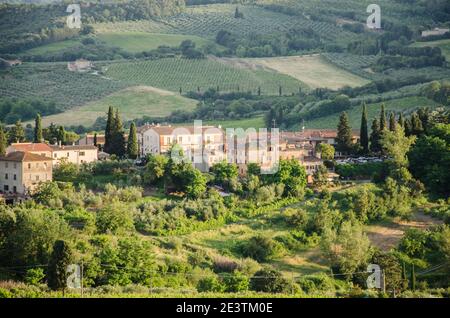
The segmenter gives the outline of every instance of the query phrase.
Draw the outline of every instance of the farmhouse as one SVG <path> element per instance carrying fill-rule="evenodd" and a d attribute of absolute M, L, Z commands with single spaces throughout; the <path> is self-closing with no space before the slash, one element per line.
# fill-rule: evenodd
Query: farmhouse
<path fill-rule="evenodd" d="M 146 125 L 137 129 L 137 135 L 140 152 L 140 156 L 145 156 L 148 154 L 167 154 L 174 144 L 179 145 L 183 151 L 184 155 L 188 157 L 194 164 L 197 168 L 203 171 L 208 171 L 212 165 L 225 159 L 224 149 L 224 131 L 220 128 L 209 126 L 201 126 L 197 127 L 193 126 L 174 127 L 169 125 L 163 126 L 159 125 Z"/>
<path fill-rule="evenodd" d="M 72 62 L 68 62 L 68 67 L 69 71 L 72 71 L 83 72 L 91 70 L 93 66 L 93 63 L 90 61 L 83 59 L 79 59 L 77 60 Z"/>
<path fill-rule="evenodd" d="M 10 154 L 9 153 L 21 151 L 22 152 L 26 152 L 43 156 L 51 158 L 52 156 L 52 149 L 48 144 L 44 143 L 12 143 L 6 150 L 6 154 Z"/>
<path fill-rule="evenodd" d="M 44 156 L 28 152 L 16 151 L 0 157 L 0 165 L 1 169 L 0 178 L 0 193 L 4 196 L 6 200 L 13 200 L 21 195 L 22 196 L 26 196 L 33 192 L 40 182 L 51 181 L 52 179 L 52 161 L 51 157 Z"/>
<path fill-rule="evenodd" d="M 93 145 L 51 145 L 52 152 L 53 164 L 57 165 L 63 160 L 67 162 L 76 164 L 77 165 L 94 162 L 98 160 L 98 148 Z"/>
<path fill-rule="evenodd" d="M 436 28 L 432 30 L 428 30 L 422 31 L 421 36 L 424 37 L 440 35 L 444 35 L 445 33 L 450 32 L 450 29 L 448 28 Z"/>

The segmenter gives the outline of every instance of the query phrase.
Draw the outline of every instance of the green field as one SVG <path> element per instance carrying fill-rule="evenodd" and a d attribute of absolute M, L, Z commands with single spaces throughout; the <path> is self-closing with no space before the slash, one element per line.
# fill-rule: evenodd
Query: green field
<path fill-rule="evenodd" d="M 28 55 L 38 55 L 48 53 L 55 53 L 59 51 L 63 50 L 80 45 L 80 40 L 71 39 L 70 40 L 66 40 L 52 43 L 36 47 L 26 51 L 24 53 Z"/>
<path fill-rule="evenodd" d="M 345 86 L 355 87 L 367 84 L 368 80 L 351 73 L 331 63 L 326 59 L 318 55 L 306 55 L 302 56 L 279 57 L 263 58 L 241 59 L 231 59 L 237 62 L 247 64 L 253 67 L 261 67 L 271 69 L 276 71 L 293 77 L 306 84 L 311 88 L 323 88 L 338 89 Z"/>
<path fill-rule="evenodd" d="M 113 33 L 106 33 L 98 34 L 96 38 L 109 45 L 119 47 L 129 52 L 134 53 L 156 49 L 160 46 L 170 46 L 172 47 L 179 46 L 183 40 L 193 40 L 197 47 L 202 47 L 210 41 L 194 35 L 168 34 L 137 32 L 115 32 Z"/>
<path fill-rule="evenodd" d="M 424 97 L 407 97 L 405 98 L 395 99 L 384 102 L 388 113 L 392 111 L 397 113 L 402 112 L 407 112 L 410 110 L 427 106 L 432 107 L 437 106 L 437 103 Z M 339 119 L 340 113 L 330 115 L 309 121 L 305 121 L 306 128 L 329 128 L 336 129 Z M 347 111 L 351 127 L 359 130 L 361 118 L 361 106 L 356 106 Z M 367 104 L 367 108 L 369 123 L 369 129 L 373 119 L 379 115 L 381 106 L 381 103 Z"/>
<path fill-rule="evenodd" d="M 277 95 L 279 90 L 279 86 L 281 86 L 284 94 L 289 94 L 298 92 L 299 87 L 305 87 L 305 85 L 292 77 L 274 71 L 262 70 L 252 70 L 235 67 L 209 59 L 196 60 L 177 58 L 167 58 L 151 61 L 124 62 L 111 64 L 106 72 L 107 76 L 125 83 L 131 83 L 134 85 L 145 85 L 152 86 L 176 92 L 181 88 L 183 92 L 200 90 L 204 91 L 210 88 L 215 88 L 219 87 L 219 91 L 251 91 L 255 94 L 259 86 L 261 88 L 261 93 L 265 95 Z"/>
<path fill-rule="evenodd" d="M 74 125 L 82 125 L 89 126 L 93 124 L 98 117 L 106 116 L 109 105 L 119 109 L 121 116 L 124 120 L 131 120 L 145 116 L 156 117 L 169 115 L 173 110 L 185 110 L 190 111 L 195 108 L 197 101 L 180 96 L 174 93 L 160 90 L 150 87 L 131 87 L 100 99 L 86 104 L 80 107 L 76 107 L 63 113 L 49 116 L 43 118 L 43 125 L 46 126 L 52 122 L 67 126 Z"/>
<path fill-rule="evenodd" d="M 426 42 L 416 42 L 411 45 L 411 46 L 416 47 L 438 47 L 442 50 L 442 54 L 446 57 L 447 62 L 450 62 L 450 39 L 443 39 L 445 40 L 441 40 Z"/>

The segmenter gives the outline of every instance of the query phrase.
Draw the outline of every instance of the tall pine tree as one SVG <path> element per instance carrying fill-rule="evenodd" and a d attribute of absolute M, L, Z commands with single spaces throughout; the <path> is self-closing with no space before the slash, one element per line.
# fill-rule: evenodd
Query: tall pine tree
<path fill-rule="evenodd" d="M 352 133 L 351 128 L 349 124 L 349 120 L 346 112 L 343 112 L 340 116 L 338 125 L 336 141 L 337 145 L 337 150 L 347 153 L 352 151 L 351 150 L 353 149 L 352 138 Z"/>
<path fill-rule="evenodd" d="M 107 153 L 111 153 L 111 144 L 113 132 L 114 120 L 114 111 L 112 106 L 110 106 L 108 110 L 107 121 L 105 131 L 105 138 L 104 151 Z"/>
<path fill-rule="evenodd" d="M 377 118 L 375 118 L 372 123 L 372 125 L 371 129 L 372 129 L 370 137 L 370 149 L 372 152 L 377 153 L 381 151 L 381 146 L 380 142 L 381 136 L 380 126 L 378 121 Z"/>
<path fill-rule="evenodd" d="M 42 129 L 41 117 L 38 113 L 35 119 L 34 136 L 34 143 L 38 143 L 42 142 L 43 138 Z"/>
<path fill-rule="evenodd" d="M 1 125 L 0 126 L 0 156 L 4 156 L 6 154 L 7 142 L 6 133 Z"/>
<path fill-rule="evenodd" d="M 422 122 L 417 112 L 414 112 L 411 116 L 411 130 L 412 134 L 419 136 L 420 135 L 424 132 L 424 130 Z"/>
<path fill-rule="evenodd" d="M 138 154 L 138 145 L 136 127 L 134 122 L 132 122 L 130 128 L 127 145 L 127 154 L 128 158 L 135 159 L 137 158 Z"/>
<path fill-rule="evenodd" d="M 367 113 L 366 104 L 364 103 L 363 105 L 361 121 L 360 136 L 360 144 L 364 153 L 368 153 L 369 149 L 369 145 L 368 126 Z"/>
<path fill-rule="evenodd" d="M 379 127 L 380 125 L 380 130 L 381 132 L 386 129 L 387 129 L 387 124 L 385 108 L 384 102 L 381 106 L 380 118 Z"/>
<path fill-rule="evenodd" d="M 391 131 L 395 131 L 396 126 L 396 122 L 395 115 L 392 111 L 390 114 L 389 121 L 389 130 Z"/>

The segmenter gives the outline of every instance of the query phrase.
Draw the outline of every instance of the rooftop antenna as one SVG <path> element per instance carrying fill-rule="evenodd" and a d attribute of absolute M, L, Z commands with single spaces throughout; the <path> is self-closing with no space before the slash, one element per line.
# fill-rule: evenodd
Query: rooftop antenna
<path fill-rule="evenodd" d="M 302 132 L 303 134 L 305 130 L 305 126 L 304 119 L 302 119 Z"/>

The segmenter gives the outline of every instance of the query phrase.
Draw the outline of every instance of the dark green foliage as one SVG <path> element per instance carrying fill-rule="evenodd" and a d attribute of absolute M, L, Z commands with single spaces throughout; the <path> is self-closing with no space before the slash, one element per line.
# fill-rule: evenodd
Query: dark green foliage
<path fill-rule="evenodd" d="M 232 274 L 224 276 L 223 281 L 223 282 L 225 286 L 225 291 L 228 292 L 244 292 L 248 290 L 250 281 L 248 277 L 241 273 L 237 271 L 236 271 L 232 273 Z"/>
<path fill-rule="evenodd" d="M 25 140 L 25 132 L 21 122 L 19 121 L 17 121 L 14 126 L 9 129 L 8 134 L 8 142 L 9 144 L 14 143 L 24 142 Z"/>
<path fill-rule="evenodd" d="M 134 122 L 132 122 L 130 127 L 128 139 L 127 144 L 127 154 L 128 158 L 132 159 L 136 159 L 139 153 L 137 137 L 136 128 L 136 126 Z"/>
<path fill-rule="evenodd" d="M 397 122 L 396 124 L 395 114 L 392 112 L 390 113 L 389 122 L 389 130 L 391 131 L 395 131 L 396 126 Z"/>
<path fill-rule="evenodd" d="M 368 153 L 369 151 L 369 142 L 368 129 L 368 125 L 367 112 L 366 105 L 364 102 L 363 107 L 361 120 L 360 137 L 360 143 L 363 153 Z"/>
<path fill-rule="evenodd" d="M 377 119 L 375 118 L 372 123 L 372 129 L 370 137 L 370 148 L 371 152 L 376 153 L 380 152 L 381 150 L 381 142 L 380 144 L 381 138 L 381 132 L 379 123 Z"/>
<path fill-rule="evenodd" d="M 68 275 L 67 268 L 70 264 L 73 258 L 71 250 L 67 242 L 61 240 L 57 240 L 53 246 L 53 251 L 50 260 L 47 273 L 47 282 L 50 289 L 55 290 L 64 290 L 67 286 L 67 281 Z"/>
<path fill-rule="evenodd" d="M 294 159 L 288 160 L 279 160 L 279 167 L 276 173 L 271 175 L 264 175 L 263 179 L 266 183 L 277 184 L 284 184 L 284 191 L 283 195 L 287 197 L 291 196 L 294 197 L 303 195 L 306 184 L 306 170 L 298 161 Z"/>
<path fill-rule="evenodd" d="M 197 290 L 200 292 L 223 292 L 225 289 L 225 287 L 216 276 L 210 276 L 212 277 L 207 277 L 203 278 L 198 282 L 197 286 Z"/>
<path fill-rule="evenodd" d="M 429 134 L 421 136 L 414 145 L 408 155 L 410 165 L 410 169 L 413 175 L 423 182 L 433 192 L 444 195 L 449 193 L 450 183 L 450 125 L 439 124 L 432 128 Z"/>
<path fill-rule="evenodd" d="M 104 150 L 106 153 L 110 153 L 113 133 L 114 117 L 114 111 L 112 106 L 110 106 L 108 110 L 107 117 L 107 119 L 105 131 L 105 139 Z"/>
<path fill-rule="evenodd" d="M 352 137 L 352 132 L 351 128 L 349 124 L 349 120 L 347 115 L 346 112 L 343 112 L 340 117 L 337 129 L 336 145 L 336 149 L 342 152 L 347 153 L 351 152 L 353 148 Z"/>
<path fill-rule="evenodd" d="M 7 137 L 6 133 L 1 125 L 0 126 L 0 156 L 4 156 L 6 154 L 7 142 Z"/>
<path fill-rule="evenodd" d="M 243 242 L 239 247 L 240 251 L 243 256 L 250 257 L 257 261 L 262 262 L 270 260 L 275 258 L 281 255 L 282 251 L 282 246 L 276 241 L 268 237 L 262 236 L 257 236 L 250 238 L 247 242 Z"/>
<path fill-rule="evenodd" d="M 387 125 L 387 123 L 386 114 L 384 102 L 381 106 L 380 117 L 380 131 L 382 132 L 388 128 Z"/>
<path fill-rule="evenodd" d="M 38 113 L 35 119 L 34 136 L 34 143 L 39 143 L 43 141 L 42 126 L 40 113 L 39 115 Z"/>
<path fill-rule="evenodd" d="M 0 120 L 8 124 L 13 124 L 19 120 L 23 121 L 31 119 L 36 118 L 38 114 L 44 115 L 50 115 L 59 112 L 60 108 L 56 106 L 55 102 L 50 102 L 37 99 L 30 99 L 32 98 L 22 99 L 10 98 L 2 97 L 0 100 Z"/>
<path fill-rule="evenodd" d="M 250 281 L 250 289 L 256 291 L 260 292 L 275 293 L 290 292 L 292 287 L 290 283 L 284 278 L 281 273 L 275 270 L 267 269 L 262 269 L 254 274 Z"/>

